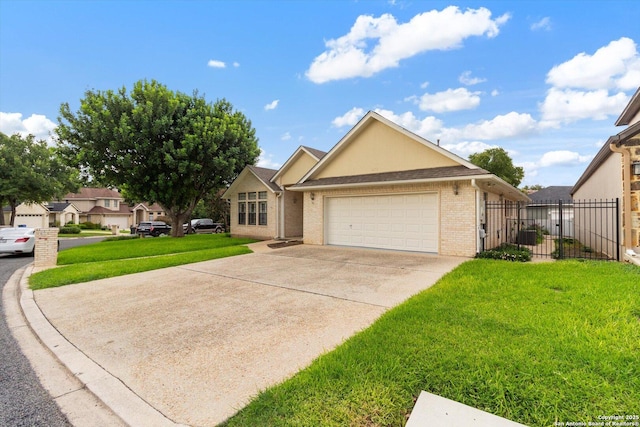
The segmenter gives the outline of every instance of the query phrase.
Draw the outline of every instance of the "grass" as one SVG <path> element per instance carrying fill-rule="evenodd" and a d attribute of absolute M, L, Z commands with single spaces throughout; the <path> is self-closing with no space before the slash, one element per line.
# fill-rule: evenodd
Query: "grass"
<path fill-rule="evenodd" d="M 244 245 L 255 241 L 250 239 L 231 238 L 223 234 L 216 235 L 193 235 L 182 238 L 151 238 L 107 241 L 61 251 L 58 255 L 59 268 L 49 269 L 29 276 L 29 287 L 34 290 L 60 286 L 152 270 L 225 257 L 249 253 L 252 251 Z"/>
<path fill-rule="evenodd" d="M 596 422 L 599 415 L 640 415 L 640 268 L 617 263 L 567 261 L 552 263 L 528 264 L 474 259 L 464 264 L 443 278 L 438 284 L 385 314 L 372 326 L 316 360 L 309 367 L 285 382 L 263 392 L 235 416 L 226 422 L 226 426 L 403 426 L 421 389 L 530 426 L 550 426 L 557 422 Z"/>

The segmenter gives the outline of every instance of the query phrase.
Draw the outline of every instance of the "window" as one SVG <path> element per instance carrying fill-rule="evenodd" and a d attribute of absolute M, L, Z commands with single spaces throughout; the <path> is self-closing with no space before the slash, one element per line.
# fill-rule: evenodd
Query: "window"
<path fill-rule="evenodd" d="M 239 202 L 238 205 L 238 224 L 241 225 L 245 225 L 246 223 L 246 203 L 244 202 Z"/>
<path fill-rule="evenodd" d="M 118 208 L 118 201 L 116 200 L 114 200 L 114 208 Z"/>
<path fill-rule="evenodd" d="M 248 195 L 248 199 L 251 200 L 256 200 L 256 194 L 258 193 L 254 192 L 249 192 Z"/>
<path fill-rule="evenodd" d="M 243 201 L 246 200 L 246 193 L 238 193 L 238 199 L 239 201 Z"/>
<path fill-rule="evenodd" d="M 256 202 L 248 202 L 248 225 L 256 225 Z M 249 193 L 250 195 L 253 193 Z"/>
<path fill-rule="evenodd" d="M 149 220 L 152 221 L 154 217 L 154 216 L 153 212 L 150 212 L 149 215 Z"/>
<path fill-rule="evenodd" d="M 104 206 L 106 207 L 110 207 L 110 200 L 106 199 L 105 201 L 104 199 Z"/>
<path fill-rule="evenodd" d="M 265 201 L 260 201 L 259 204 L 259 210 L 258 225 L 267 225 L 267 202 Z"/>
<path fill-rule="evenodd" d="M 266 191 L 262 191 L 258 193 L 258 199 L 261 200 L 265 200 L 267 197 L 267 193 Z"/>

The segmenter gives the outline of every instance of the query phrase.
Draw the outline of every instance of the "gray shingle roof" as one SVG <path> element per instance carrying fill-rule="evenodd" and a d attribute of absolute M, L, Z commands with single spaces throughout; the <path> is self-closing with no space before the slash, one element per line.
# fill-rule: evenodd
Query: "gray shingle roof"
<path fill-rule="evenodd" d="M 443 167 L 381 173 L 347 176 L 322 178 L 314 180 L 310 180 L 303 183 L 294 185 L 288 188 L 301 188 L 321 186 L 327 186 L 357 184 L 375 183 L 382 182 L 407 181 L 437 179 L 441 179 L 471 176 L 486 175 L 491 174 L 482 168 L 474 169 L 468 168 L 465 166 L 451 166 L 449 167 Z"/>
<path fill-rule="evenodd" d="M 248 168 L 268 187 L 277 192 L 281 191 L 278 185 L 270 181 L 273 176 L 277 173 L 277 170 L 265 168 L 249 165 Z"/>
<path fill-rule="evenodd" d="M 535 202 L 541 202 L 552 201 L 556 202 L 560 200 L 568 202 L 572 200 L 571 193 L 572 186 L 550 186 L 530 194 L 529 193 L 529 197 Z"/>
<path fill-rule="evenodd" d="M 311 147 L 305 146 L 301 146 L 310 152 L 319 159 L 321 159 L 328 153 Z"/>

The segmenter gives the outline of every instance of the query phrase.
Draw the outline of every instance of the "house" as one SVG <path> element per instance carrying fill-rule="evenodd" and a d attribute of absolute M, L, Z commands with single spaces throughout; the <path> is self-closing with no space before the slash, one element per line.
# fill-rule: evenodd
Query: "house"
<path fill-rule="evenodd" d="M 22 226 L 38 228 L 44 228 L 71 223 L 77 224 L 79 221 L 80 210 L 71 203 L 36 203 L 32 204 L 22 203 L 16 207 L 16 216 L 14 222 L 15 226 Z M 11 213 L 10 207 L 4 211 L 5 219 L 5 224 L 9 224 Z"/>
<path fill-rule="evenodd" d="M 374 112 L 369 112 L 327 153 L 307 147 L 299 147 L 279 170 L 247 166 L 222 196 L 230 201 L 232 235 L 268 239 L 301 239 L 307 244 L 352 246 L 436 253 L 444 255 L 474 256 L 483 246 L 484 200 L 529 201 L 525 194 L 489 172 L 416 135 Z"/>
<path fill-rule="evenodd" d="M 640 255 L 640 89 L 639 87 L 615 123 L 616 126 L 627 126 L 618 134 L 610 136 L 573 187 L 571 193 L 574 199 L 617 199 L 621 201 L 619 221 L 623 252 L 630 251 Z M 583 228 L 587 228 L 604 220 L 596 216 L 587 220 L 592 224 L 585 224 Z"/>
<path fill-rule="evenodd" d="M 554 236 L 559 234 L 560 228 L 560 221 L 562 218 L 563 226 L 562 228 L 564 237 L 572 237 L 572 226 L 574 217 L 573 202 L 571 194 L 572 186 L 550 186 L 529 194 L 529 198 L 533 201 L 526 206 L 526 216 L 528 223 L 532 223 L 540 226 Z"/>
<path fill-rule="evenodd" d="M 150 221 L 165 214 L 163 210 L 158 204 L 153 204 L 139 203 L 132 208 L 126 203 L 118 191 L 107 188 L 98 188 L 84 187 L 77 193 L 69 193 L 62 198 L 66 202 L 71 202 L 80 209 L 80 222 L 91 222 L 96 224 L 100 224 L 104 227 L 109 227 L 116 225 L 121 229 L 129 228 L 131 225 L 140 223 L 142 221 Z"/>

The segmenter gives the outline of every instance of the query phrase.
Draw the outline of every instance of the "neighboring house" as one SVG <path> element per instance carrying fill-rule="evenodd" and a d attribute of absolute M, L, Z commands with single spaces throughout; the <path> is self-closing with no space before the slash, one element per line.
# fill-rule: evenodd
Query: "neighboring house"
<path fill-rule="evenodd" d="M 120 229 L 128 228 L 132 225 L 140 222 L 153 220 L 159 216 L 164 215 L 163 210 L 156 204 L 152 205 L 141 203 L 137 204 L 133 209 L 126 203 L 118 191 L 106 188 L 94 188 L 86 187 L 81 189 L 79 193 L 69 193 L 62 198 L 66 202 L 71 202 L 80 209 L 80 222 L 89 222 L 100 224 L 104 227 L 110 227 L 114 225 L 118 225 Z"/>
<path fill-rule="evenodd" d="M 123 203 L 123 199 L 118 191 L 106 188 L 97 188 L 85 187 L 80 189 L 80 193 L 69 193 L 64 196 L 61 201 L 73 203 L 81 211 L 80 216 L 80 223 L 89 222 L 102 225 L 104 227 L 109 227 L 113 225 L 117 225 L 121 228 L 128 228 L 131 224 L 131 212 L 129 206 L 125 203 Z"/>
<path fill-rule="evenodd" d="M 144 221 L 153 221 L 157 218 L 165 215 L 163 210 L 157 203 L 155 204 L 139 203 L 133 207 L 132 212 L 132 224 L 138 224 Z"/>
<path fill-rule="evenodd" d="M 16 216 L 14 222 L 15 226 L 24 226 L 38 228 L 45 228 L 59 225 L 63 225 L 70 222 L 76 224 L 79 222 L 80 210 L 75 207 L 72 203 L 38 203 L 32 204 L 22 203 L 16 207 Z M 5 224 L 9 224 L 11 212 L 10 208 L 4 211 L 5 219 Z"/>
<path fill-rule="evenodd" d="M 302 239 L 307 244 L 353 246 L 436 253 L 447 255 L 474 256 L 482 247 L 482 231 L 485 219 L 484 200 L 529 201 L 526 195 L 496 176 L 403 128 L 374 112 L 369 112 L 327 153 L 307 147 L 299 147 L 278 171 L 248 165 L 222 196 L 230 201 L 232 234 L 267 239 Z"/>
<path fill-rule="evenodd" d="M 640 89 L 639 87 L 616 122 L 616 126 L 628 126 L 623 131 L 609 138 L 570 191 L 574 199 L 621 199 L 620 223 L 623 251 L 633 250 L 640 255 Z M 587 228 L 604 220 L 596 216 L 587 220 L 591 223 L 585 224 L 581 228 Z"/>
<path fill-rule="evenodd" d="M 558 235 L 560 228 L 560 219 L 562 218 L 562 228 L 564 237 L 572 237 L 573 223 L 574 216 L 573 203 L 571 195 L 572 186 L 550 186 L 529 194 L 532 201 L 527 205 L 526 212 L 526 217 L 529 223 L 534 223 L 549 231 L 551 235 Z"/>

